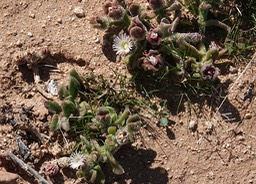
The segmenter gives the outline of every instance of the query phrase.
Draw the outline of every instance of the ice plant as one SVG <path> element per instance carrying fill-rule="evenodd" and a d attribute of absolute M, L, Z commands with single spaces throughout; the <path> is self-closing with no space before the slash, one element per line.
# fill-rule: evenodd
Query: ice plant
<path fill-rule="evenodd" d="M 70 164 L 70 157 L 62 157 L 56 160 L 56 161 L 59 167 L 62 168 L 68 168 Z"/>
<path fill-rule="evenodd" d="M 156 72 L 160 70 L 160 69 L 163 65 L 163 61 L 162 58 L 157 50 L 150 50 L 145 56 L 147 57 L 142 58 L 142 60 L 141 67 L 145 70 L 151 71 L 155 74 Z"/>
<path fill-rule="evenodd" d="M 164 4 L 164 1 L 162 0 L 148 0 L 148 2 L 150 6 L 153 10 L 157 10 L 163 8 Z"/>
<path fill-rule="evenodd" d="M 128 28 L 129 34 L 133 39 L 138 40 L 142 40 L 146 37 L 145 36 L 147 29 L 144 24 L 143 24 L 139 18 L 139 16 L 136 16 L 131 18 L 131 22 Z"/>
<path fill-rule="evenodd" d="M 220 72 L 219 68 L 215 67 L 211 62 L 210 64 L 206 64 L 202 65 L 201 69 L 200 71 L 203 79 L 207 79 L 214 80 L 219 76 Z"/>
<path fill-rule="evenodd" d="M 122 128 L 124 129 L 119 129 L 116 133 L 115 137 L 117 142 L 119 145 L 123 145 L 129 142 L 129 133 L 126 128 Z"/>
<path fill-rule="evenodd" d="M 75 152 L 71 154 L 70 157 L 70 167 L 74 169 L 77 169 L 81 166 L 85 165 L 86 161 L 86 156 L 80 152 Z"/>
<path fill-rule="evenodd" d="M 101 86 L 109 90 L 111 85 L 101 78 L 94 78 L 90 75 L 86 77 L 82 77 L 74 69 L 70 71 L 70 76 L 69 84 L 61 86 L 58 93 L 61 103 L 50 100 L 45 103 L 45 107 L 51 112 L 54 113 L 50 127 L 51 131 L 57 132 L 62 129 L 66 130 L 65 134 L 72 136 L 77 140 L 76 136 L 80 136 L 81 141 L 77 143 L 73 149 L 80 150 L 74 152 L 68 157 L 62 157 L 48 163 L 42 167 L 41 172 L 47 175 L 53 175 L 61 169 L 69 167 L 76 170 L 77 177 L 86 177 L 86 180 L 95 183 L 104 184 L 104 174 L 100 167 L 100 163 L 107 163 L 111 165 L 115 174 L 122 174 L 124 171 L 118 162 L 114 159 L 113 154 L 123 145 L 134 140 L 135 133 L 138 132 L 141 124 L 139 117 L 136 115 L 132 115 L 127 105 L 122 112 L 116 110 L 112 107 L 105 104 L 106 100 L 100 101 L 96 100 L 99 96 L 111 95 L 106 97 L 109 99 L 114 97 L 112 95 L 120 94 L 119 93 L 109 94 L 95 88 L 97 86 Z M 65 154 L 69 153 L 70 147 L 68 147 L 67 150 L 63 150 Z M 127 36 L 128 40 L 128 44 L 130 44 L 128 35 L 122 34 L 122 36 Z M 100 82 L 95 84 L 95 81 Z M 116 102 L 110 102 L 112 103 L 116 104 Z"/>
<path fill-rule="evenodd" d="M 128 35 L 124 33 L 120 33 L 119 35 L 114 38 L 112 47 L 113 49 L 116 53 L 118 55 L 124 56 L 130 53 L 133 47 L 133 42 L 130 37 L 129 35 L 128 37 Z"/>
<path fill-rule="evenodd" d="M 44 162 L 41 167 L 40 169 L 40 173 L 43 173 L 48 176 L 52 176 L 56 175 L 59 171 L 59 167 L 56 162 Z"/>
<path fill-rule="evenodd" d="M 138 4 L 134 3 L 128 3 L 128 10 L 131 16 L 134 17 L 140 14 L 140 6 Z"/>
<path fill-rule="evenodd" d="M 124 8 L 115 1 L 113 2 L 108 2 L 110 1 L 106 2 L 103 6 L 104 13 L 109 17 L 115 20 L 118 20 L 123 18 L 124 12 Z"/>
<path fill-rule="evenodd" d="M 90 18 L 90 24 L 94 25 L 93 26 L 93 27 L 101 29 L 106 29 L 107 27 L 107 20 L 102 17 L 98 16 L 94 16 Z"/>
<path fill-rule="evenodd" d="M 148 42 L 149 42 L 153 45 L 161 45 L 159 44 L 163 41 L 162 36 L 162 34 L 160 30 L 161 29 L 154 28 L 156 29 L 150 29 L 150 31 L 146 34 L 146 38 Z"/>
<path fill-rule="evenodd" d="M 230 28 L 221 21 L 214 19 L 209 19 L 208 13 L 215 3 L 211 1 L 200 0 L 195 2 L 186 0 L 182 3 L 174 0 L 147 0 L 146 7 L 132 1 L 116 0 L 107 0 L 103 7 L 104 16 L 101 19 L 95 18 L 90 22 L 94 25 L 106 25 L 106 33 L 104 37 L 106 44 L 103 45 L 108 51 L 110 43 L 114 40 L 112 47 L 116 54 L 122 56 L 127 56 L 125 59 L 129 70 L 133 75 L 139 71 L 143 72 L 140 68 L 151 72 L 154 76 L 157 72 L 160 75 L 164 75 L 164 79 L 178 79 L 179 82 L 189 79 L 197 78 L 204 79 L 209 78 L 213 79 L 217 77 L 219 73 L 218 69 L 215 70 L 211 67 L 205 72 L 200 71 L 202 66 L 207 63 L 213 63 L 219 57 L 219 53 L 207 46 L 208 35 L 204 34 L 207 26 L 217 26 L 229 32 Z M 182 15 L 185 7 L 194 17 Z M 108 56 L 107 52 L 103 53 L 110 59 L 114 59 Z M 188 25 L 186 22 L 192 22 Z M 191 82 L 194 80 L 187 80 Z M 163 79 L 160 77 L 157 79 Z"/>

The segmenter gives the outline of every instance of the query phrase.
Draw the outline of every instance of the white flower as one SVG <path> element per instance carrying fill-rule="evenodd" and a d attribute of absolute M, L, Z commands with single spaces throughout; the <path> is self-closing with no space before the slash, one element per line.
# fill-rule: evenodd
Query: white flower
<path fill-rule="evenodd" d="M 86 156 L 80 152 L 75 152 L 71 154 L 70 157 L 70 167 L 74 169 L 80 168 L 79 167 L 84 165 L 86 161 Z"/>
<path fill-rule="evenodd" d="M 157 66 L 156 65 L 158 62 L 156 58 L 157 57 L 151 56 L 149 56 L 148 59 L 153 66 Z"/>
<path fill-rule="evenodd" d="M 116 36 L 113 41 L 113 50 L 117 52 L 116 54 L 119 55 L 127 55 L 131 50 L 133 46 L 133 43 L 129 35 L 125 34 L 126 33 L 123 33 L 119 34 L 119 36 Z"/>

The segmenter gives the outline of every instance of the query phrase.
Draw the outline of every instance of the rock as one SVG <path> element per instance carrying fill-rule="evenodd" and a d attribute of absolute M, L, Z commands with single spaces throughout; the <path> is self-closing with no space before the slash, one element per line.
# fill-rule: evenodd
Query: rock
<path fill-rule="evenodd" d="M 94 42 L 98 44 L 99 42 L 100 44 L 100 39 L 97 37 Z"/>
<path fill-rule="evenodd" d="M 232 66 L 230 66 L 229 69 L 230 73 L 232 73 L 233 74 L 238 72 L 237 68 L 236 68 Z"/>
<path fill-rule="evenodd" d="M 62 20 L 63 19 L 59 18 L 57 19 L 57 23 L 62 24 Z"/>
<path fill-rule="evenodd" d="M 30 32 L 29 32 L 26 34 L 30 37 L 33 37 L 33 34 Z"/>
<path fill-rule="evenodd" d="M 55 80 L 51 79 L 50 78 L 47 82 L 47 92 L 54 96 L 57 96 L 58 94 L 57 82 Z"/>
<path fill-rule="evenodd" d="M 21 40 L 18 40 L 16 43 L 17 48 L 18 47 L 22 47 L 23 43 Z"/>
<path fill-rule="evenodd" d="M 0 183 L 3 184 L 14 184 L 18 183 L 17 179 L 19 178 L 19 175 L 9 172 L 5 171 L 0 171 L 0 177 L 1 175 L 0 179 Z"/>
<path fill-rule="evenodd" d="M 31 13 L 30 12 L 29 17 L 31 17 L 33 20 L 35 18 L 35 14 Z"/>
<path fill-rule="evenodd" d="M 188 128 L 193 132 L 195 132 L 196 131 L 198 126 L 197 121 L 191 120 L 189 123 Z"/>
<path fill-rule="evenodd" d="M 251 119 L 252 118 L 252 114 L 248 113 L 245 114 L 245 119 Z"/>
<path fill-rule="evenodd" d="M 75 7 L 73 11 L 74 11 L 75 15 L 79 18 L 85 17 L 85 13 L 83 8 L 79 6 Z"/>

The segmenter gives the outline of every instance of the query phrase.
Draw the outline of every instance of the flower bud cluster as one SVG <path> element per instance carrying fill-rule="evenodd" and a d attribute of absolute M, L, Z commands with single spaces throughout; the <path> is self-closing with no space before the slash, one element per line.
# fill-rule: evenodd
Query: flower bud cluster
<path fill-rule="evenodd" d="M 221 71 L 213 65 L 217 57 L 214 55 L 210 56 L 211 51 L 207 51 L 205 43 L 205 29 L 207 24 L 214 25 L 220 25 L 220 23 L 212 21 L 207 22 L 207 17 L 208 11 L 212 8 L 211 4 L 205 2 L 201 3 L 194 7 L 196 3 L 190 3 L 188 7 L 183 7 L 183 5 L 177 1 L 151 0 L 147 0 L 147 8 L 143 7 L 141 4 L 137 4 L 131 1 L 127 2 L 114 0 L 115 1 L 107 1 L 103 6 L 104 17 L 97 16 L 93 18 L 91 23 L 105 29 L 112 43 L 113 51 L 118 55 L 125 58 L 128 63 L 128 69 L 131 71 L 136 70 L 149 72 L 154 75 L 165 75 L 169 71 L 180 71 L 176 73 L 180 79 L 181 83 L 184 79 L 195 78 L 205 80 L 216 80 Z M 181 30 L 180 20 L 183 18 L 182 13 L 182 8 L 188 8 L 188 10 L 195 10 L 199 12 L 197 25 L 191 25 L 190 30 L 199 30 L 199 32 L 190 32 L 185 29 L 183 32 L 178 32 L 177 27 Z"/>

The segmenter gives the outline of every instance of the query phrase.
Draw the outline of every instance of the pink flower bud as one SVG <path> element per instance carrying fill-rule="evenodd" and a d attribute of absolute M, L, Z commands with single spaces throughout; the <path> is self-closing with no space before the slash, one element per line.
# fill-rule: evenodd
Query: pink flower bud
<path fill-rule="evenodd" d="M 124 129 L 119 129 L 116 133 L 115 137 L 117 142 L 118 142 L 119 145 L 123 145 L 128 143 L 129 141 L 129 132 L 125 129 L 127 128 L 122 128 Z"/>
<path fill-rule="evenodd" d="M 58 167 L 57 163 L 53 162 L 47 162 L 43 163 L 43 164 L 40 169 L 40 173 L 41 172 L 48 176 L 52 176 L 56 175 L 59 171 L 59 165 Z"/>
<path fill-rule="evenodd" d="M 220 75 L 220 71 L 219 68 L 215 67 L 211 62 L 210 64 L 206 64 L 202 65 L 201 69 L 200 71 L 203 79 L 207 79 L 214 80 Z"/>
<path fill-rule="evenodd" d="M 131 37 L 135 39 L 140 40 L 145 38 L 145 35 L 147 30 L 143 23 L 140 20 L 138 16 L 134 17 L 131 18 L 131 23 L 129 27 L 128 28 L 129 33 Z"/>
<path fill-rule="evenodd" d="M 90 25 L 91 23 L 94 27 L 98 28 L 102 28 L 103 29 L 107 27 L 106 22 L 102 17 L 98 16 L 94 16 L 90 18 Z"/>
<path fill-rule="evenodd" d="M 124 14 L 124 9 L 121 5 L 117 4 L 119 3 L 115 1 L 113 2 L 106 2 L 103 6 L 103 10 L 106 15 L 109 15 L 107 16 L 115 20 L 118 20 L 122 18 Z"/>
<path fill-rule="evenodd" d="M 133 3 L 129 3 L 128 6 L 128 10 L 132 17 L 134 17 L 140 14 L 140 6 L 137 4 Z"/>
<path fill-rule="evenodd" d="M 150 30 L 146 35 L 146 39 L 153 45 L 158 45 L 162 42 L 163 38 L 162 40 L 162 34 L 160 30 L 156 28 L 154 29 L 150 29 Z"/>
<path fill-rule="evenodd" d="M 148 0 L 149 5 L 153 10 L 157 10 L 162 8 L 164 5 L 164 1 L 162 0 Z"/>
<path fill-rule="evenodd" d="M 163 65 L 163 61 L 162 58 L 157 50 L 150 50 L 145 56 L 142 61 L 141 67 L 145 70 L 152 71 L 153 73 L 154 74 L 160 70 Z"/>

